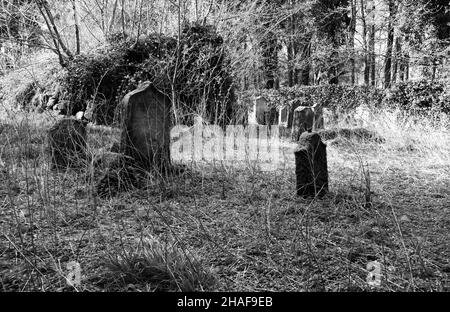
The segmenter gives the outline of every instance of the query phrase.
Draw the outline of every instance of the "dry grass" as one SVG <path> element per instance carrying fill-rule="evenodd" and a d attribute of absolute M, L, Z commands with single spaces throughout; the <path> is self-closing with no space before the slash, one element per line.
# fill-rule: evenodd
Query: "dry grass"
<path fill-rule="evenodd" d="M 57 117 L 31 114 L 11 115 L 1 121 L 0 130 L 1 147 L 0 198 L 0 288 L 4 291 L 143 291 L 166 290 L 279 291 L 448 291 L 450 274 L 449 217 L 450 190 L 449 125 L 442 120 L 434 125 L 428 120 L 401 119 L 396 112 L 378 112 L 363 126 L 387 139 L 384 143 L 341 137 L 328 141 L 328 163 L 330 179 L 330 194 L 319 200 L 306 200 L 295 196 L 295 186 L 293 144 L 285 143 L 283 153 L 285 161 L 277 170 L 262 171 L 254 164 L 239 166 L 200 163 L 191 165 L 184 173 L 163 179 L 150 173 L 142 176 L 138 187 L 111 198 L 102 199 L 95 196 L 94 186 L 105 167 L 94 167 L 93 158 L 81 170 L 51 171 L 45 151 L 45 131 Z M 88 153 L 101 158 L 108 147 L 119 139 L 119 133 L 108 128 L 89 127 Z M 381 286 L 375 288 L 367 283 L 367 264 L 375 260 L 383 265 Z M 66 265 L 71 261 L 79 262 L 81 270 L 81 283 L 71 287 L 67 282 L 68 272 Z M 350 127 L 341 123 L 335 127 Z"/>

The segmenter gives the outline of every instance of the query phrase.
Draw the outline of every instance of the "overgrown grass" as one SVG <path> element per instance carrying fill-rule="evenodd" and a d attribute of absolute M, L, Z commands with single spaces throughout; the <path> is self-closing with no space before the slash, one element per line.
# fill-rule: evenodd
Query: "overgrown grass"
<path fill-rule="evenodd" d="M 130 250 L 123 250 L 118 253 L 110 253 L 106 265 L 119 285 L 124 284 L 128 285 L 133 284 L 146 284 L 149 290 L 175 290 L 184 291 L 207 290 L 214 284 L 214 276 L 205 271 L 199 262 L 186 253 L 186 251 L 177 246 L 176 242 L 162 242 L 153 237 L 141 239 L 135 248 Z"/>
<path fill-rule="evenodd" d="M 55 121 L 55 116 L 30 114 L 10 115 L 1 121 L 0 224 L 0 288 L 4 291 L 102 291 L 107 290 L 130 291 L 180 290 L 271 291 L 448 291 L 450 274 L 449 217 L 450 188 L 449 125 L 442 118 L 438 123 L 401 117 L 397 112 L 379 111 L 359 126 L 379 134 L 386 141 L 360 140 L 350 136 L 339 136 L 328 142 L 328 166 L 330 178 L 330 193 L 322 199 L 302 199 L 295 195 L 293 143 L 283 143 L 284 163 L 276 170 L 262 171 L 254 163 L 239 167 L 222 164 L 211 165 L 206 163 L 193 164 L 184 173 L 163 178 L 150 174 L 142 175 L 139 185 L 113 197 L 100 198 L 95 195 L 95 185 L 108 163 L 108 148 L 120 139 L 118 131 L 103 127 L 88 127 L 88 153 L 106 160 L 103 166 L 95 167 L 93 156 L 82 169 L 50 170 L 45 147 L 45 132 Z M 383 266 L 381 284 L 378 288 L 367 283 L 367 264 L 375 260 Z M 71 261 L 79 262 L 81 269 L 81 283 L 71 287 L 67 282 L 69 271 L 66 266 Z M 353 124 L 336 124 L 328 127 L 351 129 Z"/>

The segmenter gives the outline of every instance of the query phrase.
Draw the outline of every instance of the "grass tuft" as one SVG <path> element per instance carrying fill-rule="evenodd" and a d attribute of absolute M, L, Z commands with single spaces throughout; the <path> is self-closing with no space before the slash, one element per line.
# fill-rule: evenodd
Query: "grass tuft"
<path fill-rule="evenodd" d="M 203 268 L 201 264 L 188 255 L 185 251 L 172 242 L 163 242 L 153 237 L 149 237 L 141 240 L 136 248 L 128 250 L 124 250 L 118 254 L 110 254 L 108 259 L 107 266 L 120 282 L 125 285 L 137 283 L 146 283 L 148 288 L 159 291 L 202 291 L 211 289 L 215 282 L 214 276 L 209 272 Z"/>

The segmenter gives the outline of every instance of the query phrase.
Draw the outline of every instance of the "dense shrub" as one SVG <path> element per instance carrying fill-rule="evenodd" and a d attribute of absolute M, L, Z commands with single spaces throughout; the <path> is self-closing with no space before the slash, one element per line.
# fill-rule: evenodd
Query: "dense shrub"
<path fill-rule="evenodd" d="M 251 98 L 256 95 L 264 97 L 269 102 L 269 106 L 276 107 L 288 105 L 293 109 L 301 105 L 308 106 L 319 104 L 332 109 L 345 111 L 356 107 L 362 104 L 366 104 L 370 107 L 378 107 L 382 106 L 386 107 L 399 108 L 405 111 L 412 112 L 434 111 L 450 113 L 450 88 L 446 86 L 444 82 L 433 82 L 421 80 L 395 84 L 391 89 L 383 90 L 365 86 L 337 85 L 283 87 L 278 90 L 272 89 L 250 90 L 239 93 L 240 102 L 245 103 L 252 103 Z"/>
<path fill-rule="evenodd" d="M 94 108 L 94 119 L 100 123 L 109 123 L 114 112 L 114 108 L 110 105 L 116 97 L 116 86 L 120 85 L 122 77 L 126 72 L 123 60 L 120 56 L 114 55 L 110 53 L 97 53 L 94 55 L 82 55 L 78 56 L 71 61 L 67 68 L 67 72 L 62 76 L 61 83 L 63 98 L 68 103 L 67 114 L 74 114 L 85 109 L 89 101 L 95 103 Z"/>
<path fill-rule="evenodd" d="M 61 84 L 70 105 L 67 112 L 74 114 L 78 111 L 86 109 L 88 103 L 92 104 L 94 121 L 108 124 L 112 122 L 117 106 L 125 94 L 133 90 L 143 81 L 151 81 L 157 89 L 175 99 L 175 106 L 181 122 L 189 123 L 194 113 L 201 114 L 212 122 L 228 122 L 231 117 L 231 106 L 233 99 L 231 74 L 228 70 L 227 62 L 223 47 L 223 40 L 216 32 L 214 28 L 209 26 L 186 25 L 181 35 L 179 49 L 176 38 L 153 34 L 139 40 L 131 39 L 121 35 L 116 35 L 109 38 L 109 44 L 101 50 L 90 54 L 76 57 L 69 65 L 67 70 L 61 78 Z"/>
<path fill-rule="evenodd" d="M 416 81 L 404 82 L 395 84 L 391 89 L 386 90 L 384 99 L 385 103 L 391 107 L 398 107 L 413 113 L 430 112 L 438 111 L 439 112 L 450 113 L 450 88 L 443 82 L 423 80 Z"/>
<path fill-rule="evenodd" d="M 278 90 L 271 89 L 255 90 L 246 91 L 241 93 L 239 97 L 247 103 L 253 95 L 263 95 L 268 101 L 270 106 L 283 106 L 287 105 L 294 109 L 300 105 L 311 106 L 315 104 L 319 104 L 334 109 L 350 109 L 358 106 L 363 103 L 376 108 L 382 104 L 383 96 L 382 90 L 364 86 L 336 85 L 325 85 L 321 86 L 303 86 L 283 87 Z"/>
<path fill-rule="evenodd" d="M 227 124 L 232 117 L 232 104 L 234 100 L 232 88 L 232 78 L 223 48 L 223 40 L 211 26 L 185 26 L 182 32 L 180 47 L 180 52 L 176 50 L 176 39 L 168 37 L 163 39 L 155 37 L 159 46 L 152 49 L 150 55 L 139 64 L 139 68 L 133 74 L 125 76 L 121 88 L 120 97 L 137 87 L 140 82 L 147 80 L 152 82 L 157 88 L 175 99 L 177 114 L 180 118 L 180 122 L 187 124 L 193 123 L 193 114 L 199 114 L 211 122 Z M 180 58 L 177 60 L 178 53 Z"/>

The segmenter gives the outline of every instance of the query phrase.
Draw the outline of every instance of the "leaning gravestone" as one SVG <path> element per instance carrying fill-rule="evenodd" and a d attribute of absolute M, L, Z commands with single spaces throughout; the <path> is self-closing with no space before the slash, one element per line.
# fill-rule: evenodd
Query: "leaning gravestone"
<path fill-rule="evenodd" d="M 298 146 L 294 152 L 295 156 L 296 169 L 297 195 L 309 197 L 323 196 L 328 190 L 328 176 L 326 152 L 326 145 L 321 140 L 319 134 L 315 133 L 303 133 L 300 137 Z"/>
<path fill-rule="evenodd" d="M 170 114 L 171 104 L 170 99 L 159 91 L 149 82 L 145 82 L 136 89 L 125 96 L 122 103 L 123 113 L 123 123 L 121 141 L 120 145 L 121 151 L 124 155 L 130 157 L 134 160 L 134 164 L 144 169 L 158 168 L 161 169 L 168 169 L 170 165 L 170 131 L 171 125 Z"/>
<path fill-rule="evenodd" d="M 52 168 L 62 168 L 79 166 L 87 159 L 86 148 L 86 123 L 78 120 L 68 118 L 64 118 L 59 121 L 48 130 L 48 148 L 51 159 Z"/>

